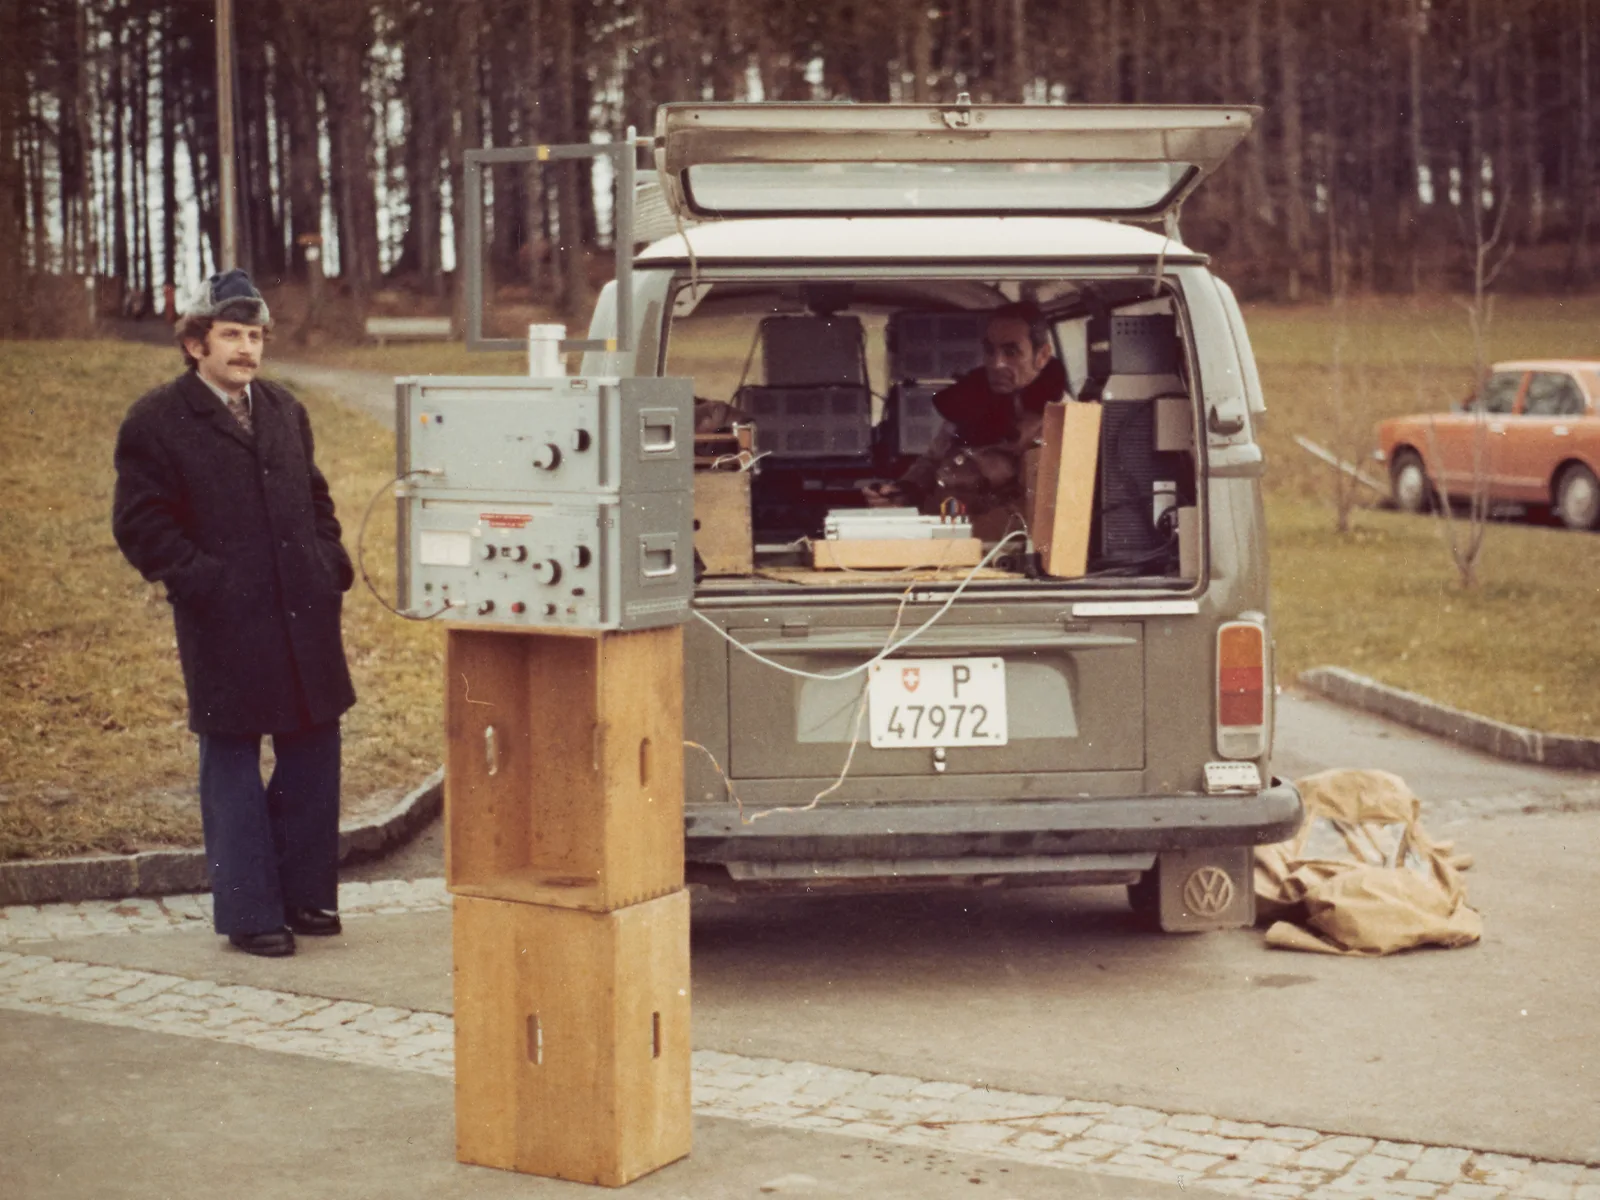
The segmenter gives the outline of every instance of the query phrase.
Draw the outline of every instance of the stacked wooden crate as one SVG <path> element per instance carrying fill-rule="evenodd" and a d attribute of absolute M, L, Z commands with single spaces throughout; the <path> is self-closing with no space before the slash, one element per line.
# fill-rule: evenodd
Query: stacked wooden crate
<path fill-rule="evenodd" d="M 457 1157 L 465 1162 L 615 1187 L 686 1155 L 690 1148 L 689 907 L 683 872 L 682 729 L 682 627 L 632 632 L 529 633 L 451 628 L 447 648 L 447 879 L 454 901 Z"/>

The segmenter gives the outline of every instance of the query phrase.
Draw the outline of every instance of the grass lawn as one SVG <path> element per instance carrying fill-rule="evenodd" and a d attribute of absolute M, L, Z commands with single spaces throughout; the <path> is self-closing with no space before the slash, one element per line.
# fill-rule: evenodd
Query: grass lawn
<path fill-rule="evenodd" d="M 0 416 L 8 431 L 0 490 L 0 542 L 5 548 L 0 599 L 0 859 L 199 844 L 195 738 L 189 733 L 169 609 L 160 588 L 146 584 L 121 557 L 109 530 L 114 437 L 127 406 L 143 391 L 177 374 L 181 365 L 174 350 L 111 342 L 0 343 Z M 389 617 L 359 583 L 347 597 L 344 619 L 347 647 L 360 701 L 344 721 L 346 814 L 382 808 L 418 782 L 440 762 L 440 629 Z M 328 476 L 352 554 L 362 510 L 392 472 L 392 435 L 369 419 L 313 393 L 302 396 L 312 414 L 319 464 Z M 378 586 L 393 595 L 393 504 L 380 501 L 367 535 L 367 567 Z"/>
<path fill-rule="evenodd" d="M 1300 433 L 1385 479 L 1383 466 L 1370 460 L 1375 422 L 1387 416 L 1446 408 L 1471 389 L 1473 350 L 1466 313 L 1459 300 L 1441 297 L 1418 303 L 1393 299 L 1353 301 L 1341 306 L 1250 306 L 1245 311 L 1269 406 L 1264 431 L 1279 682 L 1287 683 L 1313 665 L 1339 665 L 1472 712 L 1555 732 L 1600 736 L 1600 695 L 1592 676 L 1600 655 L 1600 627 L 1593 618 L 1600 598 L 1600 535 L 1572 533 L 1532 522 L 1495 522 L 1487 529 L 1475 590 L 1461 588 L 1438 517 L 1416 517 L 1370 507 L 1379 497 L 1362 490 L 1350 533 L 1335 532 L 1334 471 L 1307 454 L 1292 439 Z M 1497 301 L 1486 341 L 1486 359 L 1600 356 L 1600 297 L 1504 298 Z"/>
<path fill-rule="evenodd" d="M 1600 700 L 1592 676 L 1600 655 L 1600 537 L 1519 522 L 1489 528 L 1475 590 L 1460 588 L 1436 519 L 1358 508 L 1349 534 L 1335 533 L 1330 470 L 1294 445 L 1296 432 L 1357 459 L 1370 451 L 1372 425 L 1380 416 L 1446 405 L 1470 387 L 1471 346 L 1461 305 L 1441 298 L 1421 305 L 1392 301 L 1246 310 L 1270 406 L 1264 429 L 1279 681 L 1319 664 L 1340 665 L 1474 712 L 1551 731 L 1600 737 Z M 112 445 L 121 416 L 134 397 L 178 371 L 175 351 L 111 342 L 0 343 L 0 413 L 9 431 L 0 486 L 0 538 L 7 551 L 0 574 L 0 859 L 198 843 L 194 738 L 187 732 L 168 605 L 123 562 L 109 531 Z M 440 761 L 440 628 L 391 618 L 359 584 L 347 599 L 344 628 L 360 702 L 345 721 L 347 810 L 367 811 L 398 796 Z M 392 437 L 377 424 L 310 391 L 319 460 L 330 480 L 352 553 L 362 512 L 392 472 Z M 1489 357 L 1600 354 L 1600 298 L 1501 300 L 1490 332 Z M 402 374 L 521 373 L 521 355 L 469 353 L 454 343 L 318 350 L 315 362 Z M 378 586 L 391 596 L 393 505 L 380 500 L 367 535 L 367 567 Z M 687 343 L 678 351 L 703 374 Z M 294 353 L 279 343 L 272 358 Z"/>
<path fill-rule="evenodd" d="M 523 352 L 469 351 L 462 342 L 405 342 L 385 346 L 371 345 L 350 346 L 326 345 L 309 348 L 293 347 L 285 341 L 276 341 L 269 348 L 267 362 L 291 359 L 324 366 L 374 371 L 395 375 L 493 375 L 526 374 L 528 356 Z"/>
<path fill-rule="evenodd" d="M 1487 529 L 1478 587 L 1464 592 L 1441 538 L 1439 519 L 1384 511 L 1358 512 L 1351 533 L 1335 534 L 1329 505 L 1287 497 L 1268 504 L 1278 680 L 1286 685 L 1305 669 L 1321 665 L 1341 666 L 1454 706 L 1533 728 L 1600 737 L 1600 692 L 1594 676 L 1600 649 L 1595 613 L 1600 596 L 1600 535 L 1500 522 Z"/>

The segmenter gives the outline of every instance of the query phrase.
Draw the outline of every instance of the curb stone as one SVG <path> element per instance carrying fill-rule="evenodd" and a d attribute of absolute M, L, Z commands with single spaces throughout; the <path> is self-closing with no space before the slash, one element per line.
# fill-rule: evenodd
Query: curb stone
<path fill-rule="evenodd" d="M 26 905 L 207 891 L 209 884 L 203 848 L 157 850 L 128 855 L 85 856 L 54 860 L 22 860 L 0 864 L 0 906 Z M 371 820 L 341 827 L 339 837 L 339 862 L 343 864 L 372 858 L 405 841 L 442 810 L 444 770 L 441 766 L 386 812 Z"/>
<path fill-rule="evenodd" d="M 1306 671 L 1298 677 L 1299 685 L 1330 699 L 1507 760 L 1565 769 L 1600 771 L 1600 739 L 1553 734 L 1497 721 L 1438 703 L 1425 697 L 1385 685 L 1340 667 L 1325 666 Z"/>

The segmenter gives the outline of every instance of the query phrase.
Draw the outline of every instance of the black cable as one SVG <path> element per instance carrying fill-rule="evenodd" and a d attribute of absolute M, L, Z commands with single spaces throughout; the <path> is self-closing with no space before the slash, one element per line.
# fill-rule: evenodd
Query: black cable
<path fill-rule="evenodd" d="M 429 615 L 420 617 L 398 609 L 389 603 L 378 590 L 368 574 L 364 564 L 364 540 L 370 518 L 378 500 L 386 491 L 407 478 L 434 473 L 431 469 L 414 469 L 393 477 L 376 491 L 367 505 L 358 533 L 357 544 L 357 567 L 364 583 L 383 608 L 392 614 L 408 620 L 421 621 L 431 620 L 450 610 L 448 605 Z"/>

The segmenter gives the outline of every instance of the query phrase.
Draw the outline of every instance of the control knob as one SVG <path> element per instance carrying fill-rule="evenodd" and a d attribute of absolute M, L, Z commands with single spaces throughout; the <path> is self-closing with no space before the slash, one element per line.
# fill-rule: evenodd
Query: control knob
<path fill-rule="evenodd" d="M 535 579 L 541 584 L 550 585 L 556 584 L 561 579 L 562 569 L 560 563 L 553 559 L 541 559 L 533 564 L 532 571 Z"/>

